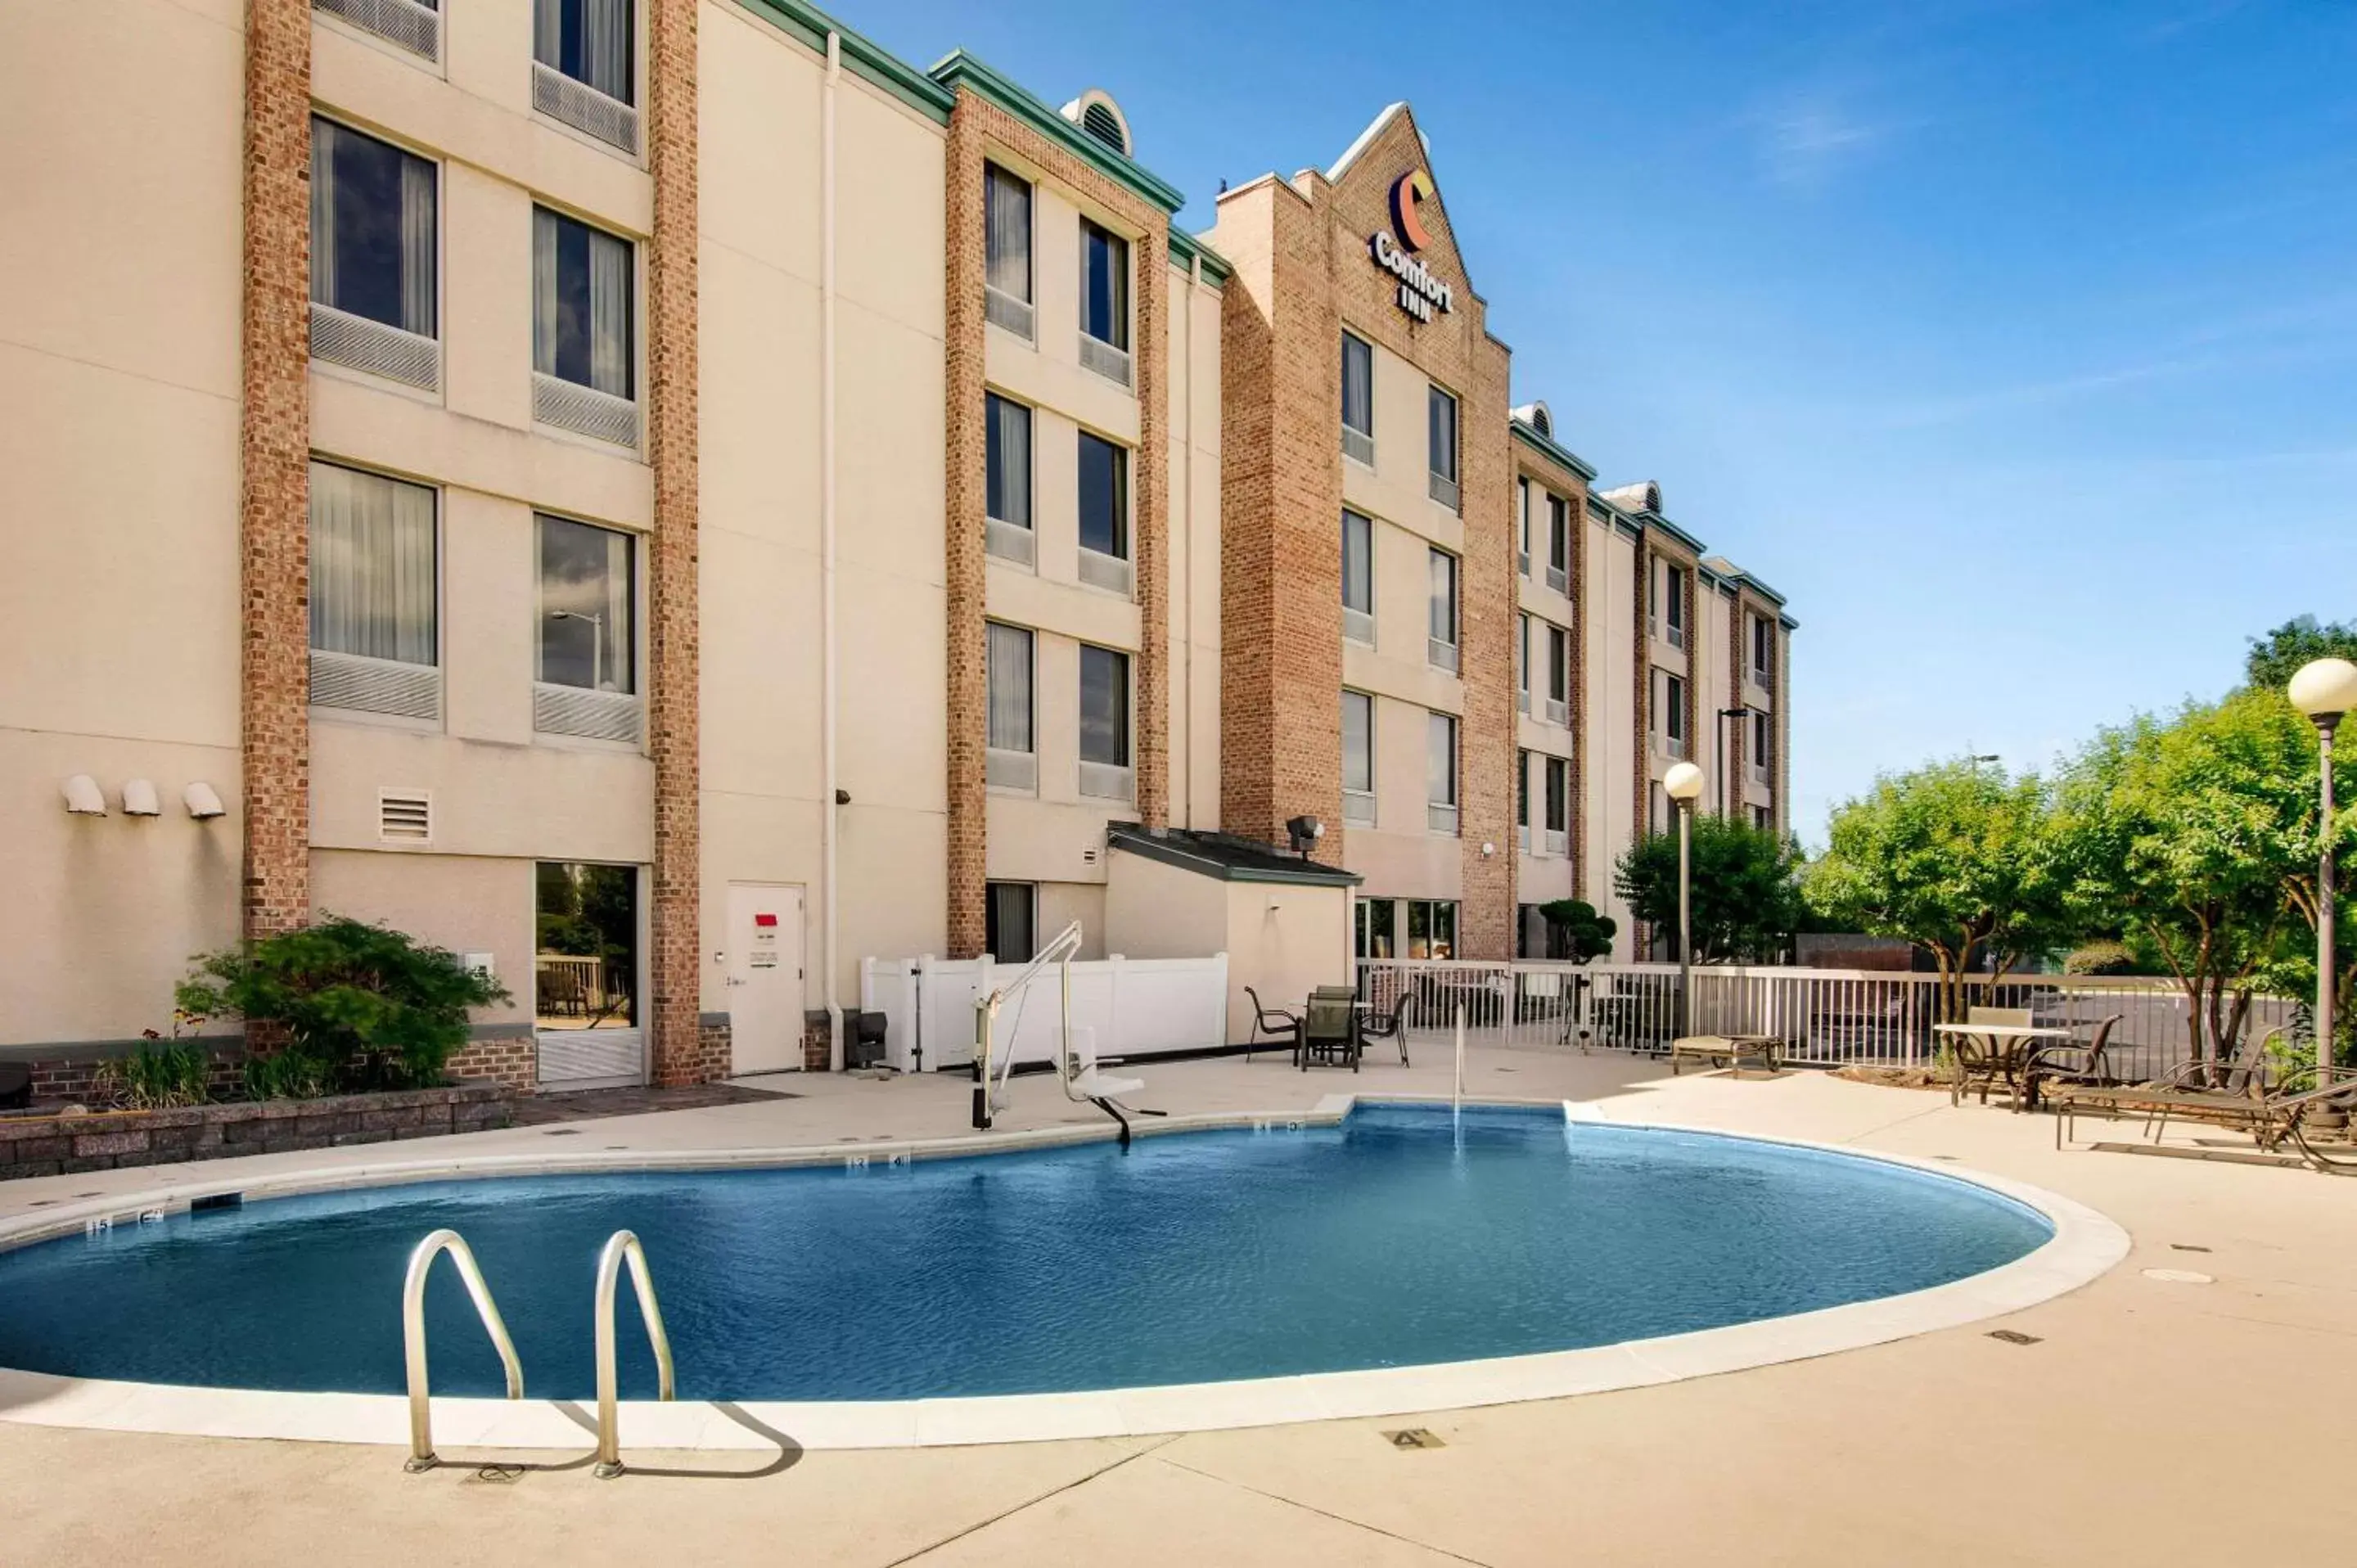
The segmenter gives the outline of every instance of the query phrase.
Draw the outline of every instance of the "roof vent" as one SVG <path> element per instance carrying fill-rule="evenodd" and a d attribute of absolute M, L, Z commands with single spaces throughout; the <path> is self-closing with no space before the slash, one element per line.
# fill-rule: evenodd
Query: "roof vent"
<path fill-rule="evenodd" d="M 1061 109 L 1063 116 L 1077 125 L 1085 133 L 1125 157 L 1133 153 L 1133 145 L 1125 116 L 1113 98 L 1101 90 L 1092 88 Z"/>
<path fill-rule="evenodd" d="M 1520 420 L 1542 436 L 1550 440 L 1554 439 L 1554 428 L 1551 412 L 1543 401 L 1535 401 L 1512 410 L 1512 416 Z"/>
<path fill-rule="evenodd" d="M 430 790 L 381 789 L 379 796 L 379 838 L 387 843 L 424 843 L 432 842 L 432 810 Z"/>

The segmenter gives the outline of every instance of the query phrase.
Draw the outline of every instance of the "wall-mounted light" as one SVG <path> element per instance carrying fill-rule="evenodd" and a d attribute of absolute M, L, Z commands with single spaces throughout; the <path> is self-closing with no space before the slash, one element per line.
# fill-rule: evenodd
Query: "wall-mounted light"
<path fill-rule="evenodd" d="M 1481 845 L 1480 852 L 1484 857 L 1492 857 L 1495 853 L 1495 846 L 1493 842 L 1485 841 Z"/>
<path fill-rule="evenodd" d="M 200 780 L 188 783 L 183 790 L 184 804 L 191 817 L 199 820 L 217 818 L 225 814 L 225 808 L 218 793 L 209 783 Z"/>
<path fill-rule="evenodd" d="M 156 787 L 152 781 L 141 778 L 125 781 L 122 789 L 123 809 L 127 815 L 152 817 L 160 815 L 160 805 Z"/>
<path fill-rule="evenodd" d="M 108 811 L 103 794 L 94 779 L 88 774 L 77 774 L 63 781 L 62 791 L 68 811 L 71 813 L 105 816 Z"/>

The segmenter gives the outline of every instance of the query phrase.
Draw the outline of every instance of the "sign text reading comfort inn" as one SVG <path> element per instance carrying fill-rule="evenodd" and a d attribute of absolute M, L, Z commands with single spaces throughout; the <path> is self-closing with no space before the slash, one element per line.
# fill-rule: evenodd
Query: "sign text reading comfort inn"
<path fill-rule="evenodd" d="M 1399 279 L 1396 302 L 1402 310 L 1420 321 L 1432 321 L 1435 310 L 1450 311 L 1453 295 L 1449 285 L 1437 276 L 1411 253 L 1429 244 L 1429 236 L 1420 220 L 1416 204 L 1433 193 L 1429 176 L 1419 169 L 1412 169 L 1399 177 L 1391 189 L 1390 204 L 1394 225 L 1399 237 L 1395 243 L 1392 234 L 1378 230 L 1369 240 L 1373 263 Z"/>

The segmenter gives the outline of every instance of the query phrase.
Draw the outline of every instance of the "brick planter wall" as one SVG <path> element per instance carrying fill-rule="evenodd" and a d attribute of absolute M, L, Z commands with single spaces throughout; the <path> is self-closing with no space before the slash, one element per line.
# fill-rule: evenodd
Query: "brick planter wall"
<path fill-rule="evenodd" d="M 242 1101 L 165 1110 L 0 1117 L 0 1180 L 416 1138 L 506 1126 L 511 1119 L 511 1090 L 499 1083 L 468 1082 L 443 1088 L 297 1101 Z"/>

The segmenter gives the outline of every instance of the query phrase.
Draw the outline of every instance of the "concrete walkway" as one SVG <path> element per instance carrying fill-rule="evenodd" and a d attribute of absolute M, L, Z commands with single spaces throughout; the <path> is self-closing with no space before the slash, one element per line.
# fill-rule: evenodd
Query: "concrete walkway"
<path fill-rule="evenodd" d="M 1468 1090 L 1487 1095 L 1595 1101 L 1612 1120 L 1674 1122 L 1814 1139 L 1955 1163 L 2047 1187 L 2104 1210 L 2136 1238 L 2130 1260 L 2090 1286 L 2006 1319 L 1812 1360 L 1624 1392 L 1429 1415 L 1153 1438 L 886 1452 L 632 1455 L 633 1473 L 611 1483 L 587 1475 L 587 1448 L 406 1477 L 397 1450 L 82 1432 L 0 1423 L 0 1470 L 16 1480 L 0 1548 L 8 1564 L 536 1563 L 1052 1564 L 2082 1563 L 2342 1563 L 2357 1553 L 2357 1184 L 2303 1172 L 2053 1149 L 2050 1121 L 1813 1075 L 1666 1078 L 1655 1065 L 1609 1054 L 1476 1052 Z M 964 1129 L 969 1085 L 955 1077 L 887 1083 L 813 1076 L 778 1082 L 801 1096 L 399 1144 L 400 1154 L 736 1148 L 951 1134 Z M 1297 1074 L 1275 1058 L 1153 1067 L 1143 1102 L 1181 1111 L 1307 1109 L 1332 1090 L 1447 1092 L 1444 1052 L 1419 1046 L 1419 1067 Z M 298 1166 L 383 1160 L 382 1146 L 14 1183 L 0 1190 L 0 1214 L 175 1182 L 208 1186 Z M 1017 1079 L 1007 1126 L 1093 1120 L 1040 1079 Z M 1406 1423 L 1429 1427 L 1446 1446 L 1401 1451 L 1380 1434 Z M 2208 1283 L 2150 1278 L 2154 1269 L 2208 1275 Z M 2026 1346 L 1990 1337 L 1998 1326 L 2035 1337 Z M 2133 1136 L 2090 1121 L 2089 1137 Z"/>

